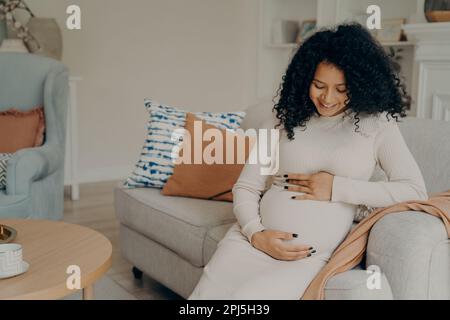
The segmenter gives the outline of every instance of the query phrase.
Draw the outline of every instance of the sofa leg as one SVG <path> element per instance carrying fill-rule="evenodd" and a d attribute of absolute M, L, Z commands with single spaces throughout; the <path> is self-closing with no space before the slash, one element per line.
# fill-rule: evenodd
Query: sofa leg
<path fill-rule="evenodd" d="M 132 271 L 133 274 L 135 279 L 139 280 L 142 279 L 143 275 L 143 272 L 139 269 L 138 268 L 133 266 Z"/>

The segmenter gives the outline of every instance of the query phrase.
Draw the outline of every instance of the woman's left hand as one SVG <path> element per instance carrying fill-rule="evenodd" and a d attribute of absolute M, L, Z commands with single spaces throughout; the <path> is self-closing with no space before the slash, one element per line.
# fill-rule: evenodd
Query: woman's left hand
<path fill-rule="evenodd" d="M 283 176 L 286 180 L 287 183 L 295 185 L 296 186 L 286 186 L 285 189 L 289 191 L 299 192 L 306 193 L 305 195 L 300 195 L 292 197 L 292 199 L 297 200 L 307 200 L 326 201 L 330 201 L 332 196 L 332 191 L 334 176 L 326 172 L 320 172 L 313 174 L 288 174 Z"/>

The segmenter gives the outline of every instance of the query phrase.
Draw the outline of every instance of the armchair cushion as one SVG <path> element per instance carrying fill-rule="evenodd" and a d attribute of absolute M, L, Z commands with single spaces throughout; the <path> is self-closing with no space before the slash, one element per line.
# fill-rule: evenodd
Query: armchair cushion
<path fill-rule="evenodd" d="M 21 149 L 40 146 L 43 144 L 44 140 L 45 123 L 44 116 L 44 111 L 43 107 L 38 107 L 29 111 L 21 111 L 13 108 L 6 111 L 0 112 L 0 152 L 5 153 L 13 153 Z"/>

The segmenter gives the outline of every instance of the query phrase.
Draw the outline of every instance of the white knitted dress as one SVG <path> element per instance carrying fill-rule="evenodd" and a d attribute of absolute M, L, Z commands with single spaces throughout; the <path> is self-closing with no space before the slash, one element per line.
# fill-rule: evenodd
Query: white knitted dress
<path fill-rule="evenodd" d="M 355 132 L 356 127 L 352 112 L 345 112 L 333 117 L 322 117 L 315 115 L 308 121 L 306 130 L 295 127 L 295 140 L 289 141 L 284 131 L 280 131 L 279 150 L 279 174 L 290 173 L 310 174 L 325 171 L 334 175 L 331 201 L 292 200 L 291 196 L 300 194 L 284 190 L 283 186 L 272 184 L 266 192 L 267 176 L 261 175 L 259 164 L 246 164 L 233 190 L 234 200 L 234 212 L 238 221 L 228 232 L 204 270 L 203 275 L 189 299 L 299 299 L 311 281 L 326 263 L 333 252 L 349 232 L 356 212 L 357 205 L 366 205 L 372 207 L 381 207 L 408 200 L 427 198 L 426 188 L 420 170 L 406 145 L 395 120 L 387 121 L 385 112 L 380 115 L 360 116 L 359 131 Z M 249 241 L 254 232 L 270 229 L 300 234 L 294 241 L 314 247 L 318 252 L 311 257 L 296 261 L 283 261 L 277 260 L 254 248 Z M 369 182 L 377 162 L 389 178 L 387 182 Z"/>

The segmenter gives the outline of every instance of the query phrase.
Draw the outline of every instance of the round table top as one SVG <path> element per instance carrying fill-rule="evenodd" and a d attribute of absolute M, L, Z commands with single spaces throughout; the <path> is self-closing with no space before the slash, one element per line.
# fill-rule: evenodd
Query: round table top
<path fill-rule="evenodd" d="M 23 258 L 30 266 L 27 272 L 12 278 L 0 279 L 0 299 L 58 299 L 77 292 L 67 287 L 68 278 L 73 275 L 73 271 L 68 266 L 79 266 L 81 273 L 81 289 L 91 286 L 110 268 L 112 261 L 112 246 L 109 240 L 98 232 L 83 226 L 56 221 L 40 220 L 4 220 L 0 219 L 0 223 L 12 227 L 17 230 L 17 236 L 12 242 L 21 244 L 23 249 Z"/>

